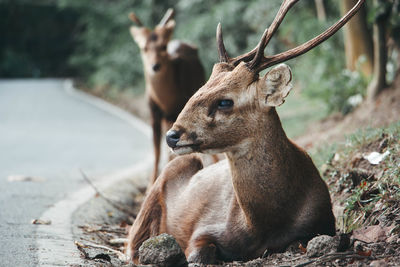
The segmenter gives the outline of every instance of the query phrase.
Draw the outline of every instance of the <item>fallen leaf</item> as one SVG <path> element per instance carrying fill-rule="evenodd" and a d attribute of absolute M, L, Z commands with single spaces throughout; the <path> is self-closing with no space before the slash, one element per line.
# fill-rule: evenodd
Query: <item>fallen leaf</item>
<path fill-rule="evenodd" d="M 339 153 L 335 153 L 333 159 L 333 161 L 339 161 L 340 159 L 340 154 Z"/>
<path fill-rule="evenodd" d="M 31 222 L 31 224 L 42 225 L 49 225 L 51 224 L 51 220 L 34 219 L 33 219 Z"/>
<path fill-rule="evenodd" d="M 42 182 L 46 181 L 46 179 L 41 177 L 37 177 L 24 175 L 11 175 L 6 179 L 10 182 Z"/>
<path fill-rule="evenodd" d="M 306 249 L 300 242 L 299 247 L 299 249 L 304 253 L 308 252 L 307 251 L 307 247 Z"/>
<path fill-rule="evenodd" d="M 124 220 L 122 221 L 121 222 L 119 226 L 120 228 L 124 228 L 128 226 L 128 223 Z"/>
<path fill-rule="evenodd" d="M 391 227 L 383 227 L 379 225 L 372 225 L 374 226 L 369 226 L 357 229 L 353 231 L 353 238 L 368 243 L 386 241 L 387 238 L 389 234 L 392 229 Z"/>
<path fill-rule="evenodd" d="M 89 247 L 83 244 L 78 241 L 74 241 L 74 242 L 77 247 L 85 248 Z"/>
<path fill-rule="evenodd" d="M 366 251 L 357 251 L 357 253 L 358 255 L 367 257 L 371 256 L 372 252 L 373 251 L 370 250 Z"/>
<path fill-rule="evenodd" d="M 389 150 L 384 153 L 380 153 L 375 151 L 363 156 L 363 158 L 369 161 L 371 163 L 369 164 L 375 165 L 379 164 L 386 156 L 390 154 Z"/>

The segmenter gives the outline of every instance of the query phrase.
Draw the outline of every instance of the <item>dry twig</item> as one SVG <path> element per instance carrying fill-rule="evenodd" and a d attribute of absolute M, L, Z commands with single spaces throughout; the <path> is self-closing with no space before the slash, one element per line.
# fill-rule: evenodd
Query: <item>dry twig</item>
<path fill-rule="evenodd" d="M 83 171 L 84 170 L 80 170 L 81 173 L 85 181 L 95 190 L 96 194 L 104 199 L 104 200 L 115 208 L 121 211 L 134 218 L 136 218 L 136 214 L 135 214 L 126 208 L 122 207 L 125 205 L 123 204 L 118 202 L 110 199 L 102 194 Z"/>
<path fill-rule="evenodd" d="M 313 260 L 308 261 L 300 264 L 295 265 L 294 267 L 303 267 L 313 263 L 315 263 L 319 265 L 336 259 L 364 259 L 371 258 L 371 256 L 365 255 L 360 255 L 354 252 L 336 252 L 338 253 L 333 253 L 325 255 L 322 256 Z"/>
<path fill-rule="evenodd" d="M 80 251 L 84 254 L 85 258 L 90 259 L 92 259 L 84 249 L 86 247 L 90 247 L 99 249 L 103 249 L 115 254 L 116 254 L 121 261 L 128 261 L 129 259 L 125 254 L 120 251 L 114 249 L 103 245 L 100 245 L 92 243 L 87 243 L 83 244 L 77 241 L 75 241 L 75 244 Z"/>

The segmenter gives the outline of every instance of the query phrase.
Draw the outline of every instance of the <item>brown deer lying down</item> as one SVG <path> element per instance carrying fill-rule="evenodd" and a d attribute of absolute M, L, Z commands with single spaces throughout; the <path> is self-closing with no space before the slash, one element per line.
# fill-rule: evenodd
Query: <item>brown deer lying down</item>
<path fill-rule="evenodd" d="M 362 4 L 362 0 L 338 22 L 322 34 L 300 46 L 277 55 L 265 57 L 263 51 L 285 15 L 296 0 L 284 1 L 273 23 L 264 34 L 258 46 L 249 53 L 229 59 L 224 47 L 220 25 L 217 31 L 217 39 L 221 63 L 216 64 L 209 80 L 188 102 L 167 134 L 167 143 L 178 155 L 184 155 L 175 159 L 168 164 L 149 192 L 130 231 L 127 250 L 134 262 L 138 261 L 138 250 L 144 239 L 165 232 L 174 236 L 184 251 L 189 262 L 213 263 L 217 261 L 247 260 L 262 256 L 264 251 L 272 252 L 281 251 L 294 241 L 306 242 L 318 234 L 335 235 L 335 223 L 328 189 L 307 153 L 289 140 L 283 130 L 275 107 L 282 104 L 292 87 L 291 83 L 292 75 L 288 66 L 281 64 L 271 70 L 262 78 L 258 74 L 261 70 L 302 54 L 329 38 L 355 14 Z M 204 168 L 196 155 L 186 155 L 193 152 L 210 153 L 225 152 L 228 159 Z"/>
<path fill-rule="evenodd" d="M 146 92 L 148 99 L 151 112 L 154 151 L 155 155 L 154 169 L 151 181 L 153 184 L 158 174 L 158 168 L 160 157 L 160 143 L 162 128 L 162 121 L 169 129 L 188 100 L 194 93 L 199 88 L 205 83 L 204 70 L 198 57 L 197 48 L 177 40 L 170 41 L 175 25 L 173 18 L 173 10 L 169 9 L 160 22 L 153 31 L 143 26 L 141 22 L 134 13 L 130 13 L 130 19 L 138 25 L 130 28 L 131 35 L 138 45 L 140 49 L 144 68 L 144 72 L 146 84 Z"/>

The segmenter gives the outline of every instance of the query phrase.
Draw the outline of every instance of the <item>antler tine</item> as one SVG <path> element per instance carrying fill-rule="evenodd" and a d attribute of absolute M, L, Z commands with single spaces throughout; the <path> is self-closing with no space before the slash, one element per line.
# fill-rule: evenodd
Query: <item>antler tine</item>
<path fill-rule="evenodd" d="M 216 38 L 217 42 L 218 51 L 220 62 L 229 62 L 229 58 L 226 51 L 223 40 L 222 30 L 221 23 L 218 23 L 216 34 Z"/>
<path fill-rule="evenodd" d="M 303 54 L 307 52 L 318 45 L 326 40 L 334 34 L 350 20 L 358 11 L 361 7 L 365 0 L 359 0 L 350 11 L 347 12 L 340 20 L 330 27 L 324 32 L 303 44 L 296 47 L 285 52 L 280 53 L 272 56 L 267 57 L 263 57 L 260 64 L 256 68 L 257 73 L 261 71 L 266 68 L 288 60 Z"/>
<path fill-rule="evenodd" d="M 139 18 L 132 12 L 129 13 L 129 18 L 135 23 L 139 26 L 142 27 L 143 25 Z"/>
<path fill-rule="evenodd" d="M 250 69 L 254 68 L 259 64 L 261 60 L 264 55 L 264 51 L 270 40 L 280 25 L 289 10 L 295 3 L 299 1 L 300 0 L 285 0 L 281 5 L 275 17 L 270 26 L 265 30 L 261 39 L 259 43 L 256 48 L 257 49 L 255 55 L 253 59 L 249 64 Z"/>
<path fill-rule="evenodd" d="M 167 24 L 170 19 L 172 19 L 175 13 L 173 9 L 171 8 L 169 8 L 166 12 L 164 16 L 161 20 L 159 24 L 157 25 L 162 26 L 163 26 Z"/>
<path fill-rule="evenodd" d="M 265 30 L 261 39 L 258 45 L 252 50 L 251 51 L 244 54 L 231 59 L 233 65 L 236 65 L 242 61 L 248 61 L 252 59 L 254 59 L 254 57 L 257 53 L 257 51 L 261 50 L 263 50 L 258 53 L 261 55 L 266 46 L 273 35 L 276 31 L 285 16 L 288 11 L 298 0 L 284 0 L 284 1 L 281 5 L 276 16 L 270 26 L 270 27 Z M 263 44 L 263 49 L 258 49 L 260 48 L 260 44 Z"/>

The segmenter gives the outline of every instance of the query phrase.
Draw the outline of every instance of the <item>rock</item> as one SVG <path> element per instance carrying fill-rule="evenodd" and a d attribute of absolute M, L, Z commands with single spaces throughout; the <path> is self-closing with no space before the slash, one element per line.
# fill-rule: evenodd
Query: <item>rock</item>
<path fill-rule="evenodd" d="M 186 258 L 181 248 L 174 238 L 170 235 L 164 233 L 158 236 L 150 238 L 143 243 L 139 250 L 139 262 L 142 264 L 151 264 L 155 265 L 159 267 L 182 267 L 188 265 Z"/>
<path fill-rule="evenodd" d="M 355 241 L 354 242 L 354 246 L 353 244 L 354 250 L 354 252 L 357 252 L 364 251 L 364 247 L 363 242 L 357 240 Z"/>
<path fill-rule="evenodd" d="M 310 257 L 317 257 L 333 252 L 337 252 L 337 250 L 339 243 L 339 238 L 335 238 L 327 235 L 322 235 L 314 238 L 308 242 L 307 249 L 307 256 Z"/>
<path fill-rule="evenodd" d="M 351 241 L 350 234 L 341 233 L 340 235 L 337 235 L 333 238 L 338 240 L 337 252 L 343 252 L 350 248 Z"/>
<path fill-rule="evenodd" d="M 386 260 L 374 260 L 376 261 L 372 261 L 369 266 L 378 267 L 385 267 L 389 265 L 384 261 Z"/>

